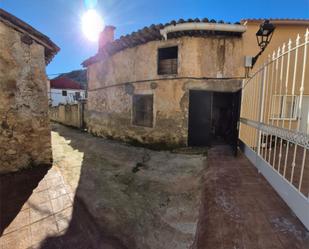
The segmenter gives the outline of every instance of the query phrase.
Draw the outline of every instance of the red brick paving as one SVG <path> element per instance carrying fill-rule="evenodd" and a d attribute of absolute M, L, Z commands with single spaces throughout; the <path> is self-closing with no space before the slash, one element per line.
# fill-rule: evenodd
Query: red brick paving
<path fill-rule="evenodd" d="M 200 218 L 196 243 L 198 249 L 263 249 L 309 249 L 309 233 L 289 208 L 266 181 L 257 171 L 251 163 L 241 154 L 235 159 L 227 146 L 219 146 L 210 150 L 208 156 L 208 167 L 205 179 L 205 189 L 203 201 L 203 205 Z"/>

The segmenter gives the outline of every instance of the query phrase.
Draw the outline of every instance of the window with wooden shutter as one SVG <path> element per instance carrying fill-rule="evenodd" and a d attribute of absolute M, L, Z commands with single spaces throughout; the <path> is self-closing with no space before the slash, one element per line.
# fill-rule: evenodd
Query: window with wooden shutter
<path fill-rule="evenodd" d="M 131 122 L 135 125 L 149 127 L 153 127 L 153 96 L 152 94 L 148 94 L 146 95 L 133 95 L 133 122 Z"/>
<path fill-rule="evenodd" d="M 158 49 L 158 73 L 159 75 L 170 74 L 177 74 L 178 72 L 178 47 L 176 46 L 173 47 L 163 48 Z"/>

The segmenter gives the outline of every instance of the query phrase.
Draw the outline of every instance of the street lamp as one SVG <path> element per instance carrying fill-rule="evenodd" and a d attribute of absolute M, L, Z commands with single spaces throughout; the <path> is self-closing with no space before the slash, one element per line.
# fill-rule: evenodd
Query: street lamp
<path fill-rule="evenodd" d="M 258 58 L 263 52 L 266 48 L 267 46 L 270 42 L 272 38 L 274 30 L 275 30 L 275 26 L 267 20 L 265 20 L 260 26 L 259 30 L 256 33 L 257 42 L 259 47 L 260 47 L 260 51 L 253 59 L 252 68 L 256 62 Z"/>

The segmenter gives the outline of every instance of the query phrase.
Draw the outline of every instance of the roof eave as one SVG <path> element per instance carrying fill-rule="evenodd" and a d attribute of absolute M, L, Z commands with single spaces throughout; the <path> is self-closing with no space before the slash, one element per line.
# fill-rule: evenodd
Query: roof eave
<path fill-rule="evenodd" d="M 21 33 L 26 34 L 32 38 L 35 41 L 41 45 L 45 48 L 45 61 L 47 65 L 53 58 L 60 50 L 60 49 L 55 43 L 50 40 L 50 38 L 40 32 L 28 24 L 16 17 L 11 14 L 0 8 L 0 21 L 1 21 L 15 30 Z"/>
<path fill-rule="evenodd" d="M 247 18 L 249 19 L 242 19 L 241 22 L 242 24 L 247 23 L 255 23 L 259 24 L 265 21 L 265 20 L 269 20 L 270 21 L 274 24 L 283 25 L 309 25 L 309 19 L 287 19 L 289 18 L 283 19 L 268 18 L 262 19 L 253 19 Z"/>

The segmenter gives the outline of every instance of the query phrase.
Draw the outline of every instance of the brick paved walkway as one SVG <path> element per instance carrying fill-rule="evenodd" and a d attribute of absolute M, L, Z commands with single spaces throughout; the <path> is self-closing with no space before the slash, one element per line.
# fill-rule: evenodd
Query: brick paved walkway
<path fill-rule="evenodd" d="M 202 249 L 297 249 L 305 249 L 309 248 L 309 233 L 264 178 L 243 155 L 239 155 L 237 158 L 233 157 L 228 147 L 224 146 L 219 146 L 210 150 L 208 156 L 208 167 L 205 179 L 205 191 L 203 201 L 203 206 L 199 226 L 199 232 L 197 235 L 197 248 Z"/>
<path fill-rule="evenodd" d="M 44 168 L 39 168 L 27 170 L 12 174 L 0 176 L 0 249 L 35 249 L 40 248 L 45 249 L 93 249 L 101 248 L 108 249 L 123 248 L 116 243 L 103 237 L 104 235 L 96 225 L 79 200 L 75 198 L 69 187 L 64 181 L 61 175 L 57 169 L 54 167 L 50 169 Z"/>

